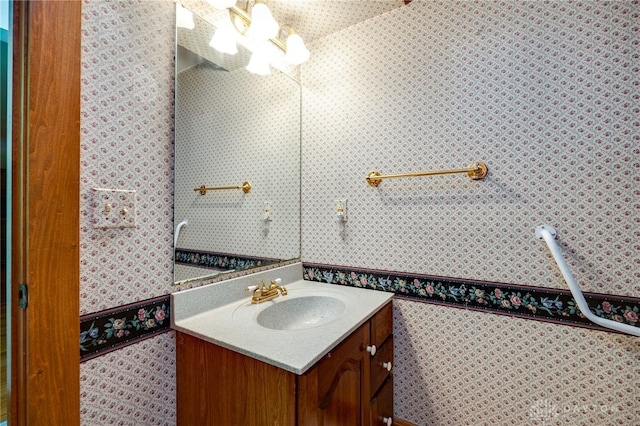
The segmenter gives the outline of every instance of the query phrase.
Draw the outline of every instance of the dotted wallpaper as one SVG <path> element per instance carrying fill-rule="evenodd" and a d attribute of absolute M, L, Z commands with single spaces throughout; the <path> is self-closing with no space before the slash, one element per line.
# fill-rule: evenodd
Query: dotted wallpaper
<path fill-rule="evenodd" d="M 83 3 L 81 142 L 81 315 L 165 294 L 170 291 L 172 280 L 172 248 L 173 124 L 174 14 L 172 2 L 105 1 L 89 1 Z M 136 190 L 136 228 L 118 229 L 93 229 L 92 187 Z"/>
<path fill-rule="evenodd" d="M 85 0 L 82 7 L 81 144 L 80 314 L 87 314 L 170 293 L 172 289 L 173 169 L 174 3 L 170 1 L 115 1 Z M 175 425 L 175 351 L 172 333 L 165 333 L 81 364 L 81 425 Z M 93 211 L 91 191 L 93 187 L 136 190 L 136 228 L 102 230 L 92 228 Z"/>
<path fill-rule="evenodd" d="M 81 424 L 86 425 L 175 425 L 175 341 L 173 333 L 164 333 L 119 350 L 85 362 L 81 364 Z"/>
<path fill-rule="evenodd" d="M 176 247 L 239 255 L 284 259 L 298 258 L 300 253 L 300 89 L 297 83 L 284 74 L 275 72 L 268 76 L 256 76 L 242 69 L 229 72 L 215 70 L 204 63 L 180 73 L 178 77 L 178 114 L 176 118 L 175 187 L 175 221 L 189 220 L 180 233 Z M 238 186 L 247 180 L 253 185 L 249 194 L 239 190 L 211 191 L 204 195 L 193 189 L 204 185 L 211 187 Z M 270 222 L 263 220 L 265 202 L 270 206 Z"/>
<path fill-rule="evenodd" d="M 314 43 L 312 59 L 303 66 L 303 261 L 550 287 L 565 287 L 545 244 L 533 236 L 537 225 L 548 224 L 556 227 L 564 254 L 583 290 L 639 297 L 640 267 L 638 255 L 640 166 L 638 160 L 640 79 L 638 54 L 640 5 L 636 2 L 561 2 L 419 1 Z M 461 175 L 386 180 L 376 188 L 367 185 L 364 178 L 372 169 L 387 174 L 463 168 L 476 161 L 484 162 L 490 171 L 484 180 L 473 181 Z M 331 206 L 336 198 L 348 199 L 348 225 L 344 236 L 336 232 Z"/>
<path fill-rule="evenodd" d="M 583 290 L 639 297 L 640 287 L 638 189 L 640 185 L 639 145 L 639 2 L 412 1 L 410 5 L 312 43 L 312 59 L 302 67 L 303 99 L 302 258 L 304 262 L 426 274 L 556 288 L 567 288 L 544 243 L 534 237 L 535 227 L 543 223 L 556 227 L 563 252 Z M 421 425 L 532 424 L 635 424 L 640 422 L 637 391 L 640 384 L 640 342 L 636 338 L 400 300 L 395 304 L 395 416 Z M 479 182 L 459 175 L 387 180 L 374 189 L 364 181 L 371 169 L 390 174 L 465 167 L 476 160 L 487 164 L 490 174 Z M 330 209 L 335 198 L 349 200 L 345 234 L 339 234 Z"/>
<path fill-rule="evenodd" d="M 394 357 L 395 417 L 409 420 L 418 425 L 587 425 L 639 424 L 640 414 L 637 391 L 640 384 L 640 345 L 636 339 L 616 334 L 582 329 L 432 305 L 423 305 L 420 310 L 410 301 L 396 299 L 394 307 Z"/>

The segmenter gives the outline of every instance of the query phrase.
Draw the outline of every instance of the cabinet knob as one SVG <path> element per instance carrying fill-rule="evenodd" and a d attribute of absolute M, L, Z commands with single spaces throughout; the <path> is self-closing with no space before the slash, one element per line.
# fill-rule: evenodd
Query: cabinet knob
<path fill-rule="evenodd" d="M 371 345 L 366 347 L 366 351 L 369 352 L 373 357 L 376 354 L 377 350 L 376 346 L 375 345 Z"/>
<path fill-rule="evenodd" d="M 388 425 L 386 426 L 391 426 L 393 423 L 393 418 L 391 417 L 383 417 L 383 424 Z"/>
<path fill-rule="evenodd" d="M 392 362 L 390 361 L 388 362 L 383 362 L 382 367 L 388 371 L 390 372 L 392 369 Z"/>

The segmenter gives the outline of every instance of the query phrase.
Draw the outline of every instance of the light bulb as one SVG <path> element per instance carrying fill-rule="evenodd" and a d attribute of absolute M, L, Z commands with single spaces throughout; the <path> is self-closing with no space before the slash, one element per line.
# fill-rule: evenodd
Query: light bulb
<path fill-rule="evenodd" d="M 215 32 L 211 39 L 209 45 L 218 51 L 222 53 L 233 55 L 237 54 L 238 52 L 236 41 L 236 32 L 232 26 L 230 22 L 221 25 Z"/>
<path fill-rule="evenodd" d="M 263 51 L 257 50 L 252 53 L 249 63 L 246 68 L 249 72 L 260 75 L 270 75 L 270 66 L 267 55 Z"/>
<path fill-rule="evenodd" d="M 189 10 L 185 8 L 179 3 L 177 3 L 176 12 L 176 25 L 183 28 L 190 29 L 194 29 L 195 27 L 193 17 L 193 13 Z"/>
<path fill-rule="evenodd" d="M 292 30 L 292 33 L 287 37 L 285 60 L 289 63 L 293 65 L 298 65 L 307 61 L 310 57 L 310 52 L 306 47 L 301 37 Z"/>
<path fill-rule="evenodd" d="M 257 40 L 264 41 L 276 37 L 279 29 L 279 25 L 275 20 L 266 4 L 258 2 L 253 7 L 251 11 L 251 24 L 247 32 L 248 36 Z"/>

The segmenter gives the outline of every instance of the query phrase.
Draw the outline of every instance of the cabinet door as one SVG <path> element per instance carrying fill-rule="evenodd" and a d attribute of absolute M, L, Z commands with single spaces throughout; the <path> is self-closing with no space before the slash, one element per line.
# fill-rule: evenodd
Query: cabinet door
<path fill-rule="evenodd" d="M 298 425 L 311 426 L 347 425 L 352 426 L 361 425 L 369 421 L 369 365 L 370 357 L 366 350 L 366 344 L 369 339 L 369 323 L 361 327 L 321 360 L 309 371 L 298 378 Z"/>
<path fill-rule="evenodd" d="M 177 354 L 176 358 L 177 384 L 177 422 L 179 426 L 204 425 L 275 425 L 279 426 L 295 424 L 295 374 L 224 348 L 220 347 L 183 333 L 177 333 Z"/>

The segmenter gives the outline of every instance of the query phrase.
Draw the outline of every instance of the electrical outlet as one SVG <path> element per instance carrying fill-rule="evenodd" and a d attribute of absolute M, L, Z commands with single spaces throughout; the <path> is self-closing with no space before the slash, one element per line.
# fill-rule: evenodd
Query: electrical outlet
<path fill-rule="evenodd" d="M 136 190 L 125 190 L 96 188 L 92 188 L 93 194 L 93 228 L 105 229 L 110 228 L 136 228 Z"/>

